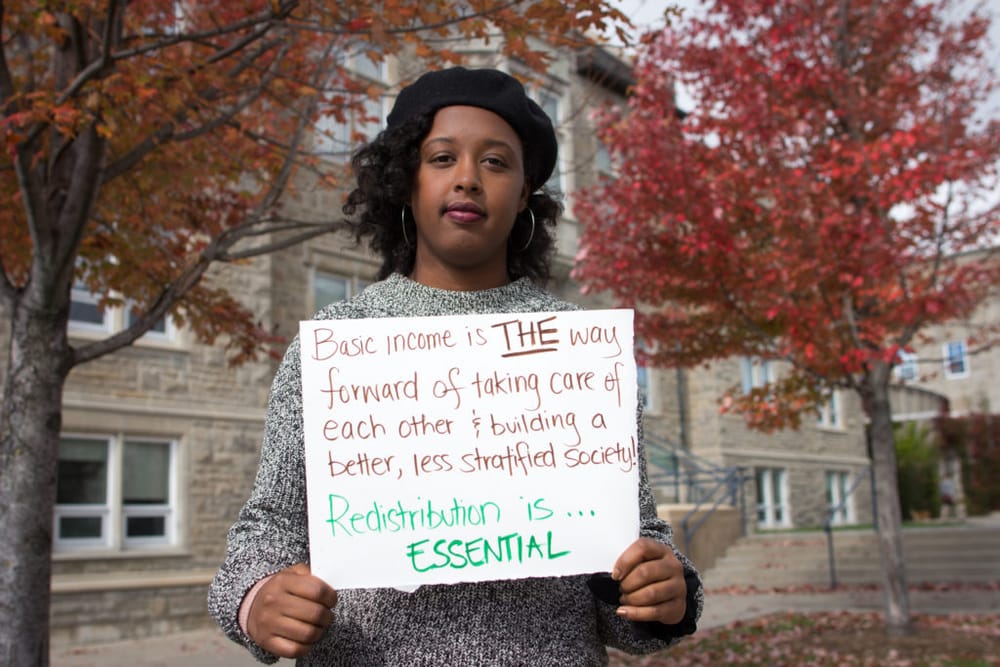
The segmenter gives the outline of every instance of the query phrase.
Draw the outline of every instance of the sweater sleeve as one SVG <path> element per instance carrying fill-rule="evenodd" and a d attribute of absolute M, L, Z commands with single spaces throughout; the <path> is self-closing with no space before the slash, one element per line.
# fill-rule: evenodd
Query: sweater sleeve
<path fill-rule="evenodd" d="M 228 534 L 226 556 L 209 589 L 208 608 L 227 636 L 246 647 L 261 662 L 274 663 L 278 658 L 255 644 L 239 624 L 239 609 L 244 597 L 256 583 L 265 577 L 295 564 L 307 562 L 309 553 L 307 528 L 302 424 L 301 371 L 297 338 L 289 347 L 272 383 L 258 473 L 250 496 Z"/>
<path fill-rule="evenodd" d="M 595 593 L 595 604 L 599 629 L 606 644 L 630 653 L 649 653 L 666 648 L 694 632 L 704 604 L 704 593 L 699 574 L 693 564 L 673 543 L 671 526 L 658 516 L 655 502 L 648 478 L 645 449 L 643 445 L 641 411 L 640 407 L 638 432 L 639 436 L 639 480 L 638 497 L 640 512 L 640 536 L 653 539 L 669 546 L 682 564 L 687 588 L 685 616 L 680 623 L 673 625 L 651 622 L 632 622 L 617 616 L 617 584 L 612 582 L 614 589 L 613 600 L 597 594 L 600 585 L 593 581 L 590 586 Z M 611 582 L 609 574 L 606 579 Z"/>

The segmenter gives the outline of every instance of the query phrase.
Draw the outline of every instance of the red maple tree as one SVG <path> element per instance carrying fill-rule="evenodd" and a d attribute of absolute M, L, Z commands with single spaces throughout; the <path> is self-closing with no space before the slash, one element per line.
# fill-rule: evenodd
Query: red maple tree
<path fill-rule="evenodd" d="M 0 4 L 0 120 L 4 148 L 0 159 L 0 301 L 7 343 L 0 422 L 0 652 L 2 665 L 47 664 L 50 560 L 58 442 L 65 380 L 72 368 L 131 344 L 168 315 L 207 343 L 222 337 L 235 363 L 268 351 L 274 339 L 257 325 L 253 314 L 226 291 L 204 279 L 209 267 L 271 252 L 337 229 L 338 223 L 289 219 L 278 205 L 306 172 L 323 187 L 334 188 L 336 181 L 306 140 L 321 117 L 341 120 L 363 110 L 365 100 L 381 93 L 345 69 L 346 54 L 359 53 L 377 59 L 400 51 L 431 63 L 459 59 L 448 47 L 471 39 L 492 40 L 498 52 L 540 70 L 548 47 L 579 46 L 585 33 L 624 28 L 623 16 L 602 0 L 470 0 L 459 3 L 436 0 L 383 0 L 375 5 L 359 0 L 16 0 Z M 74 344 L 67 335 L 72 288 L 76 284 L 101 297 L 100 306 L 130 305 L 130 326 L 104 339 Z"/>
<path fill-rule="evenodd" d="M 888 630 L 905 634 L 910 624 L 903 567 L 889 385 L 899 351 L 916 342 L 927 325 L 969 315 L 1000 282 L 1000 267 L 993 250 L 1000 227 L 995 196 L 1000 145 L 997 121 L 986 122 L 976 113 L 997 82 L 983 54 L 988 20 L 977 13 L 951 23 L 958 11 L 953 1 L 716 0 L 703 18 L 644 37 L 628 109 L 607 111 L 600 119 L 600 136 L 616 158 L 617 176 L 589 190 L 575 207 L 585 226 L 575 275 L 591 289 L 609 291 L 621 303 L 636 306 L 638 336 L 659 343 L 648 356 L 654 365 L 688 366 L 739 354 L 783 361 L 785 370 L 768 385 L 745 394 L 735 388 L 722 399 L 723 409 L 742 410 L 751 426 L 764 429 L 795 426 L 836 388 L 855 391 L 871 426 L 882 558 L 886 572 Z M 674 111 L 675 79 L 691 90 L 698 106 L 682 119 Z M 995 324 L 978 334 L 983 344 L 997 334 Z"/>

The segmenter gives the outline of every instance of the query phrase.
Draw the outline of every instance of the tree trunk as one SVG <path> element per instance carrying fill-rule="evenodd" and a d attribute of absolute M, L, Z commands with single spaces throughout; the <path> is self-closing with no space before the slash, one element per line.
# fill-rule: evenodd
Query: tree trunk
<path fill-rule="evenodd" d="M 906 635 L 912 632 L 902 539 L 901 514 L 897 478 L 897 461 L 888 390 L 889 366 L 880 363 L 865 380 L 862 392 L 864 407 L 870 421 L 873 465 L 877 503 L 878 544 L 882 566 L 887 631 L 889 635 Z"/>
<path fill-rule="evenodd" d="M 66 314 L 27 307 L 22 299 L 10 314 L 11 338 L 0 414 L 0 580 L 0 664 L 12 667 L 48 665 L 51 556 L 57 466 L 63 389 L 69 367 L 69 353 L 66 334 Z"/>

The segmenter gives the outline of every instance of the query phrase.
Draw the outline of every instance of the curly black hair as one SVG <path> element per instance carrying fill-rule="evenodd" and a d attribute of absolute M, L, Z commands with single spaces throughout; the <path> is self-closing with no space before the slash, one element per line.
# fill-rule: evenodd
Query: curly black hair
<path fill-rule="evenodd" d="M 359 218 L 350 221 L 356 241 L 360 244 L 367 241 L 368 248 L 383 259 L 377 277 L 383 279 L 396 272 L 406 275 L 411 273 L 414 265 L 416 232 L 410 223 L 405 237 L 401 222 L 401 210 L 410 200 L 413 182 L 419 165 L 421 143 L 430 130 L 435 115 L 431 112 L 382 131 L 376 138 L 356 151 L 351 160 L 357 184 L 348 196 L 342 210 L 349 219 L 359 212 Z M 518 215 L 508 241 L 507 268 L 511 280 L 526 277 L 542 285 L 550 278 L 552 254 L 554 250 L 554 227 L 563 207 L 545 188 L 529 196 L 527 208 Z M 525 171 L 531 173 L 528 163 L 534 156 L 528 145 L 524 147 Z M 531 219 L 529 207 L 535 219 L 533 235 Z"/>

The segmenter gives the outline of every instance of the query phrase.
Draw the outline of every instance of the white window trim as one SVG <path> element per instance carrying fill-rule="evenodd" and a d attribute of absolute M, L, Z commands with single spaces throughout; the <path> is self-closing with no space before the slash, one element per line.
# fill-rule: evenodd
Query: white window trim
<path fill-rule="evenodd" d="M 559 149 L 557 153 L 557 159 L 552 176 L 555 177 L 558 191 L 564 195 L 570 192 L 569 187 L 568 169 L 564 169 L 565 147 L 569 146 L 569 141 L 564 130 L 564 121 L 565 95 L 554 87 L 545 85 L 534 88 L 533 97 L 545 112 L 545 108 L 541 101 L 542 95 L 554 98 L 556 105 L 556 118 L 550 118 L 554 129 Z"/>
<path fill-rule="evenodd" d="M 180 332 L 172 317 L 168 315 L 164 317 L 165 323 L 165 330 L 162 332 L 151 329 L 145 333 L 139 340 L 146 342 L 173 343 L 178 341 Z M 125 308 L 131 308 L 131 304 L 127 304 L 122 310 L 122 328 L 125 328 L 128 323 L 128 313 Z"/>
<path fill-rule="evenodd" d="M 774 378 L 774 367 L 771 361 L 762 359 L 758 357 L 750 357 L 744 356 L 740 358 L 740 382 L 744 393 L 748 393 L 754 389 L 763 387 L 770 383 Z"/>
<path fill-rule="evenodd" d="M 651 415 L 655 415 L 660 413 L 659 398 L 656 386 L 656 368 L 650 365 L 642 366 L 636 357 L 636 377 L 641 399 L 644 399 L 642 406 L 644 414 Z M 657 345 L 655 341 L 651 344 L 641 340 L 637 339 L 634 344 L 636 352 L 640 351 L 649 352 L 655 351 Z M 643 371 L 645 374 L 646 380 L 645 384 L 640 383 L 639 376 Z"/>
<path fill-rule="evenodd" d="M 791 514 L 788 491 L 788 470 L 784 468 L 760 467 L 756 471 L 763 471 L 764 488 L 757 487 L 757 527 L 763 529 L 779 529 L 791 526 Z M 776 472 L 780 472 L 779 496 L 782 501 L 779 505 L 774 505 L 774 480 Z M 775 519 L 775 510 L 780 507 L 782 516 L 780 521 Z M 760 512 L 763 507 L 765 518 L 760 520 Z M 755 478 L 759 477 L 755 472 Z"/>
<path fill-rule="evenodd" d="M 343 280 L 346 284 L 346 292 L 345 299 L 349 299 L 361 292 L 363 289 L 372 283 L 372 281 L 364 279 L 355 274 L 349 275 L 335 271 L 330 271 L 326 270 L 321 267 L 314 266 L 310 272 L 309 277 L 310 288 L 309 292 L 311 303 L 311 312 L 315 313 L 322 308 L 326 307 L 328 304 L 317 303 L 316 295 L 317 281 L 317 275 L 322 274 L 328 277 Z"/>
<path fill-rule="evenodd" d="M 844 494 L 851 482 L 850 472 L 840 471 L 826 471 L 825 478 L 827 491 L 829 495 L 827 507 L 827 517 L 832 509 L 845 500 Z M 837 526 L 846 525 L 853 525 L 857 523 L 853 493 L 849 494 L 841 511 L 832 516 L 831 525 Z"/>
<path fill-rule="evenodd" d="M 115 330 L 115 308 L 105 308 L 102 314 L 103 322 L 98 324 L 81 320 L 69 319 L 69 328 L 72 333 L 87 332 L 101 334 L 109 334 Z M 74 302 L 96 306 L 100 300 L 98 296 L 84 287 L 73 286 L 71 290 L 71 303 Z"/>
<path fill-rule="evenodd" d="M 970 364 L 966 340 L 951 340 L 946 342 L 942 346 L 942 354 L 945 378 L 950 380 L 967 378 L 970 374 Z M 950 362 L 949 347 L 953 344 L 960 344 L 962 349 L 963 371 L 955 373 L 950 370 Z"/>
<path fill-rule="evenodd" d="M 899 361 L 893 370 L 894 376 L 897 381 L 902 383 L 909 382 L 917 382 L 919 378 L 918 361 L 918 354 L 900 350 L 897 354 Z"/>
<path fill-rule="evenodd" d="M 644 414 L 653 415 L 658 414 L 658 403 L 655 388 L 656 384 L 654 380 L 654 368 L 650 366 L 641 366 L 637 364 L 637 381 L 643 403 L 643 410 Z M 646 380 L 645 385 L 638 381 L 640 372 L 644 372 Z"/>
<path fill-rule="evenodd" d="M 130 303 L 123 305 L 104 308 L 104 324 L 101 325 L 70 319 L 68 323 L 68 333 L 72 336 L 88 339 L 101 338 L 125 330 L 128 325 L 128 310 Z M 157 347 L 178 348 L 183 344 L 181 332 L 170 315 L 165 316 L 166 324 L 164 332 L 148 331 L 139 338 L 135 344 Z M 74 287 L 71 293 L 71 300 L 88 303 L 97 303 L 99 297 L 84 288 Z"/>
<path fill-rule="evenodd" d="M 179 546 L 181 542 L 179 529 L 180 509 L 180 445 L 177 439 L 167 438 L 132 437 L 122 434 L 101 434 L 65 432 L 62 437 L 104 442 L 109 449 L 107 463 L 107 504 L 90 504 L 56 505 L 53 514 L 53 551 L 61 554 L 101 552 L 114 553 L 133 550 L 137 551 Z M 169 502 L 165 505 L 124 505 L 122 497 L 123 462 L 125 442 L 134 443 L 148 442 L 167 444 L 169 448 L 168 488 Z M 102 523 L 102 536 L 98 538 L 60 538 L 59 531 L 60 517 L 93 516 L 100 512 Z M 164 536 L 128 538 L 125 534 L 125 521 L 130 516 L 165 516 Z"/>
<path fill-rule="evenodd" d="M 818 407 L 818 419 L 817 423 L 819 428 L 829 430 L 836 430 L 840 431 L 844 429 L 843 411 L 843 407 L 839 391 L 834 390 L 823 404 Z"/>

